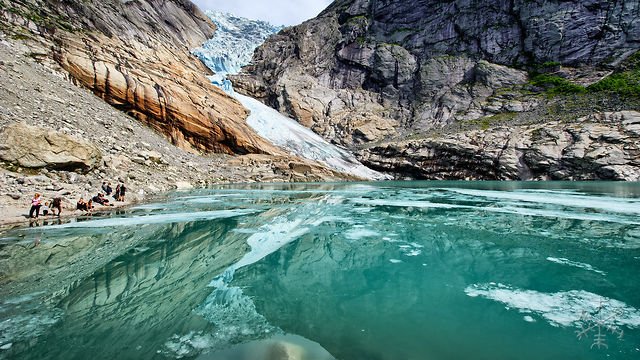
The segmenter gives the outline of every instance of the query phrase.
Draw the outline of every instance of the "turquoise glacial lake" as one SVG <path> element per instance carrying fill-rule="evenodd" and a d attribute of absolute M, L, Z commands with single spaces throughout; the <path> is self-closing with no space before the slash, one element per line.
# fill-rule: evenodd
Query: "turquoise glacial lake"
<path fill-rule="evenodd" d="M 257 185 L 222 186 L 205 190 L 172 193 L 152 203 L 104 216 L 0 232 L 0 359 L 223 359 L 235 360 L 288 359 L 397 360 L 484 359 L 640 359 L 640 183 L 385 182 L 373 183 Z"/>

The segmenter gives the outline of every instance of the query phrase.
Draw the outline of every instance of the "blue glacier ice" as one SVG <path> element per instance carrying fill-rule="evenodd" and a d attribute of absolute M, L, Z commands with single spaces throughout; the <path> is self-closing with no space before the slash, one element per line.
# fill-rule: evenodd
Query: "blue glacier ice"
<path fill-rule="evenodd" d="M 206 13 L 216 25 L 217 29 L 214 37 L 203 44 L 202 47 L 194 49 L 192 52 L 208 67 L 218 75 L 235 74 L 239 72 L 241 68 L 250 62 L 253 55 L 254 50 L 261 44 L 271 35 L 276 33 L 282 29 L 282 26 L 276 26 L 263 21 L 252 20 L 217 11 L 207 11 Z"/>

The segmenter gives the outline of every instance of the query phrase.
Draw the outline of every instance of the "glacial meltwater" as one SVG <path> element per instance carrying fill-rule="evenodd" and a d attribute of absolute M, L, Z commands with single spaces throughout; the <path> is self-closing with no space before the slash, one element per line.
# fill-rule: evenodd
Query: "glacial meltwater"
<path fill-rule="evenodd" d="M 155 202 L 104 216 L 0 232 L 0 355 L 1 359 L 200 359 L 233 360 L 291 359 L 310 360 L 551 359 L 640 359 L 640 183 L 379 182 L 375 183 L 262 185 L 221 186 L 215 189 L 172 193 Z"/>

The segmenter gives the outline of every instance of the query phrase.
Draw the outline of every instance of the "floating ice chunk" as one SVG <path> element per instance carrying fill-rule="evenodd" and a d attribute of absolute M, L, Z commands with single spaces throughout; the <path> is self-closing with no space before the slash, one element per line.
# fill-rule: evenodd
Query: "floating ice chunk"
<path fill-rule="evenodd" d="M 397 263 L 401 263 L 404 261 L 397 259 L 390 259 L 389 261 L 392 263 L 397 264 Z"/>
<path fill-rule="evenodd" d="M 420 255 L 422 252 L 421 250 L 417 249 L 412 249 L 410 250 L 405 252 L 404 255 L 407 256 L 411 257 Z"/>
<path fill-rule="evenodd" d="M 360 227 L 355 227 L 345 232 L 344 236 L 348 239 L 351 240 L 357 240 L 369 237 L 375 237 L 381 235 L 377 232 L 369 229 L 365 229 Z"/>
<path fill-rule="evenodd" d="M 526 315 L 528 316 L 524 316 L 523 319 L 527 322 L 535 322 L 535 319 L 533 317 Z"/>
<path fill-rule="evenodd" d="M 600 270 L 596 269 L 589 264 L 578 262 L 576 262 L 563 258 L 547 257 L 546 260 L 559 264 L 564 265 L 580 268 L 600 274 L 604 276 L 606 273 Z"/>
<path fill-rule="evenodd" d="M 620 301 L 608 298 L 582 290 L 575 290 L 553 293 L 544 293 L 531 290 L 523 290 L 500 284 L 476 284 L 467 287 L 464 292 L 471 297 L 481 297 L 497 301 L 525 313 L 534 313 L 544 318 L 553 326 L 579 326 L 582 321 L 584 314 L 596 314 L 599 310 L 599 316 L 610 326 L 626 326 L 630 328 L 640 327 L 640 311 Z"/>

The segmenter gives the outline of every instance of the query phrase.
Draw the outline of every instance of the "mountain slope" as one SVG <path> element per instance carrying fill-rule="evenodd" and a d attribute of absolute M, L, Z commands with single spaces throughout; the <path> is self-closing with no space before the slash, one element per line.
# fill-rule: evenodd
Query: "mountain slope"
<path fill-rule="evenodd" d="M 56 65 L 66 70 L 73 81 L 91 90 L 106 101 L 159 131 L 180 147 L 198 151 L 232 153 L 279 153 L 279 151 L 258 136 L 244 123 L 247 114 L 240 104 L 209 83 L 205 75 L 210 72 L 188 52 L 214 35 L 215 25 L 188 0 L 89 1 L 19 0 L 13 1 L 1 0 L 0 5 L 0 24 L 3 29 L 20 39 L 28 40 L 33 48 L 33 55 L 45 61 L 54 60 Z"/>
<path fill-rule="evenodd" d="M 458 133 L 477 129 L 489 135 L 493 126 L 513 127 L 554 121 L 575 122 L 603 111 L 640 110 L 634 88 L 640 89 L 640 78 L 633 75 L 638 68 L 633 55 L 640 47 L 640 4 L 635 1 L 540 1 L 500 0 L 488 3 L 463 0 L 444 2 L 429 0 L 376 1 L 372 0 L 337 0 L 316 18 L 296 27 L 286 29 L 271 38 L 256 51 L 253 62 L 241 75 L 234 78 L 237 88 L 292 116 L 326 138 L 353 149 L 359 148 L 362 160 L 384 157 L 380 149 L 400 143 L 408 138 L 444 141 Z M 436 170 L 408 172 L 389 163 L 418 163 L 401 149 L 399 153 L 390 151 L 397 161 L 379 161 L 368 163 L 380 169 L 423 178 L 450 177 Z M 549 178 L 578 179 L 586 177 L 571 170 L 552 173 L 543 169 L 539 172 L 504 175 L 497 178 Z M 631 178 L 620 172 L 601 171 L 601 175 L 591 174 L 585 178 Z M 632 152 L 625 152 L 623 164 L 633 169 L 637 160 Z M 481 172 L 469 171 L 468 178 L 494 178 Z M 624 81 L 623 86 L 610 78 L 621 75 Z M 492 143 L 496 150 L 505 147 L 505 143 Z M 449 156 L 469 156 L 462 153 Z"/>

